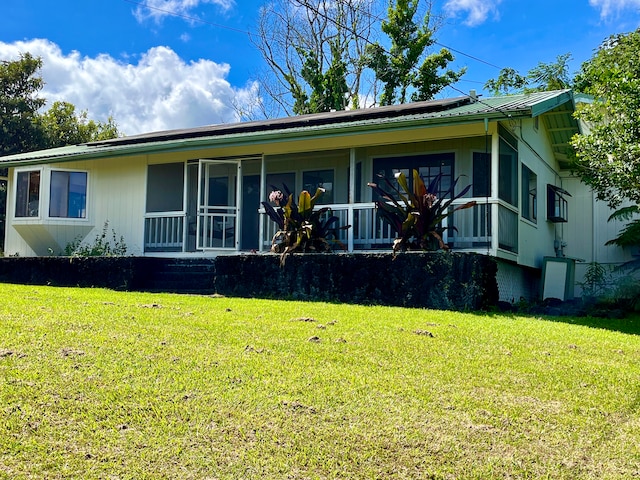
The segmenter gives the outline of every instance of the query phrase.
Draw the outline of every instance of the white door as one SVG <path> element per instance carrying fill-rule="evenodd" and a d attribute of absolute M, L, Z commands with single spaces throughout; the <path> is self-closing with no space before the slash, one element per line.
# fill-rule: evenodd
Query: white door
<path fill-rule="evenodd" d="M 212 250 L 239 250 L 241 234 L 240 230 L 241 226 L 239 219 L 242 200 L 240 183 L 242 176 L 240 160 L 200 160 L 198 176 L 198 203 L 196 249 L 201 251 Z"/>

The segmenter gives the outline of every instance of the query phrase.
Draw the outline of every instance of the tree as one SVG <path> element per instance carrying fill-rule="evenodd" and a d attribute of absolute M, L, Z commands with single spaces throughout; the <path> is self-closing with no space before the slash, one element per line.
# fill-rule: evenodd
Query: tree
<path fill-rule="evenodd" d="M 389 105 L 411 101 L 428 100 L 445 87 L 457 81 L 464 73 L 464 69 L 457 72 L 446 70 L 447 64 L 454 59 L 450 51 L 444 48 L 437 52 L 425 56 L 425 52 L 435 43 L 434 30 L 430 25 L 431 16 L 430 8 L 421 23 L 416 22 L 415 17 L 418 10 L 419 0 L 395 0 L 395 2 L 390 1 L 388 9 L 388 19 L 382 22 L 381 29 L 390 39 L 391 45 L 388 51 L 378 43 L 368 45 L 364 63 L 375 72 L 376 77 L 383 85 L 383 91 L 380 97 L 380 105 Z"/>
<path fill-rule="evenodd" d="M 611 208 L 616 208 L 627 199 L 640 206 L 640 55 L 640 29 L 630 33 L 611 36 L 599 47 L 592 58 L 583 64 L 575 82 L 581 91 L 593 96 L 593 101 L 577 109 L 576 117 L 590 125 L 590 131 L 575 136 L 572 141 L 575 152 L 574 168 L 586 184 L 592 187 L 598 199 L 607 202 Z"/>
<path fill-rule="evenodd" d="M 364 67 L 361 60 L 373 26 L 376 20 L 371 11 L 373 3 L 360 0 L 275 0 L 267 2 L 261 9 L 255 33 L 250 38 L 266 62 L 268 71 L 261 78 L 261 84 L 272 107 L 264 110 L 269 116 L 309 113 L 343 109 L 348 106 L 356 109 L 359 105 L 359 98 Z"/>
<path fill-rule="evenodd" d="M 20 60 L 10 61 L 1 61 L 0 66 L 0 156 L 38 149 L 43 146 L 44 138 L 41 126 L 38 121 L 38 110 L 45 105 L 45 100 L 37 96 L 44 84 L 42 78 L 37 74 L 42 65 L 42 60 L 27 53 L 20 56 Z"/>
<path fill-rule="evenodd" d="M 527 84 L 531 86 L 524 89 L 528 92 L 537 92 L 557 90 L 568 89 L 572 87 L 572 80 L 569 73 L 568 63 L 573 56 L 569 53 L 565 53 L 557 57 L 555 62 L 547 63 L 539 62 L 537 66 L 530 70 L 527 75 Z"/>
<path fill-rule="evenodd" d="M 558 56 L 555 62 L 546 63 L 540 62 L 524 76 L 520 75 L 515 69 L 508 67 L 502 69 L 497 78 L 488 80 L 483 87 L 490 91 L 495 95 L 506 95 L 516 93 L 529 93 L 565 89 L 572 88 L 573 82 L 569 73 L 569 68 L 568 64 L 572 57 L 570 53 L 566 53 Z"/>
<path fill-rule="evenodd" d="M 519 74 L 514 68 L 506 67 L 501 70 L 497 78 L 488 80 L 484 86 L 485 89 L 491 91 L 495 96 L 500 95 L 505 95 L 523 90 L 527 82 L 527 78 Z"/>
<path fill-rule="evenodd" d="M 26 52 L 17 60 L 0 62 L 0 156 L 36 150 L 117 137 L 119 133 L 116 123 L 111 117 L 105 123 L 88 120 L 87 112 L 75 113 L 75 106 L 66 102 L 55 102 L 49 110 L 44 113 L 38 112 L 47 102 L 38 95 L 45 83 L 39 74 L 43 61 Z M 0 168 L 0 253 L 3 248 L 6 211 L 7 179 L 7 168 Z"/>
<path fill-rule="evenodd" d="M 118 127 L 111 116 L 105 123 L 99 121 L 89 120 L 87 112 L 83 111 L 77 116 L 73 104 L 66 102 L 54 102 L 50 109 L 40 116 L 39 121 L 44 133 L 45 144 L 46 148 L 51 148 L 68 145 L 74 145 L 99 140 L 103 140 L 119 136 Z"/>

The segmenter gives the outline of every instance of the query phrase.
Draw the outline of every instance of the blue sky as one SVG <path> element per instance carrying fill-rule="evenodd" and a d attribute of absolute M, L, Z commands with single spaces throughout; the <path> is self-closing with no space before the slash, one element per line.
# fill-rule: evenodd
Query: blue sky
<path fill-rule="evenodd" d="M 237 106 L 251 105 L 257 94 L 263 62 L 249 41 L 247 32 L 253 30 L 259 8 L 266 0 L 95 0 L 83 2 L 75 0 L 4 0 L 0 26 L 0 59 L 9 60 L 26 51 L 42 57 L 44 62 L 42 73 L 46 84 L 43 94 L 49 101 L 65 100 L 88 112 L 90 117 L 103 120 L 111 113 L 125 134 L 235 121 Z M 590 57 L 601 41 L 611 34 L 631 31 L 640 27 L 640 0 L 540 0 L 533 2 L 518 0 L 434 0 L 434 8 L 444 16 L 436 35 L 439 43 L 456 50 L 454 66 L 468 68 L 460 83 L 440 96 L 457 96 L 474 88 L 480 92 L 485 81 L 498 75 L 500 67 L 512 67 L 524 73 L 539 62 L 552 62 L 559 55 L 571 52 L 573 70 Z"/>

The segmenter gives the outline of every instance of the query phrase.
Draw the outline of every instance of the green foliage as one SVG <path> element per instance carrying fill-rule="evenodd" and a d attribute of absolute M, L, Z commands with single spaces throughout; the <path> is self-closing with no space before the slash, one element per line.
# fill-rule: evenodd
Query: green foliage
<path fill-rule="evenodd" d="M 583 297 L 594 299 L 602 297 L 609 291 L 609 285 L 611 281 L 611 274 L 604 266 L 597 262 L 590 262 L 586 269 L 583 282 L 578 282 L 578 284 L 582 289 L 583 293 Z"/>
<path fill-rule="evenodd" d="M 575 136 L 572 141 L 576 154 L 573 166 L 584 182 L 591 187 L 599 199 L 608 203 L 611 208 L 616 208 L 626 199 L 640 205 L 640 55 L 640 29 L 630 33 L 611 36 L 602 44 L 593 57 L 583 64 L 575 83 L 581 91 L 594 97 L 592 103 L 581 106 L 576 113 L 577 118 L 588 123 L 591 131 Z"/>
<path fill-rule="evenodd" d="M 6 155 L 40 149 L 44 143 L 44 136 L 41 127 L 38 122 L 38 110 L 45 105 L 45 99 L 36 96 L 45 84 L 38 73 L 42 65 L 42 60 L 27 53 L 20 56 L 20 60 L 0 62 L 0 155 Z"/>
<path fill-rule="evenodd" d="M 0 155 L 7 155 L 48 148 L 114 138 L 120 134 L 112 117 L 105 122 L 90 120 L 86 111 L 76 114 L 74 105 L 67 102 L 55 102 L 48 111 L 42 113 L 38 112 L 46 103 L 45 99 L 37 96 L 45 84 L 40 74 L 42 60 L 27 53 L 22 55 L 18 61 L 1 61 L 0 66 Z"/>
<path fill-rule="evenodd" d="M 108 239 L 108 220 L 104 225 L 101 233 L 97 234 L 93 243 L 82 243 L 82 239 L 78 238 L 65 246 L 64 253 L 65 256 L 81 257 L 100 257 L 125 256 L 127 251 L 127 246 L 122 235 L 118 240 L 115 230 L 112 229 L 112 236 L 113 246 Z"/>
<path fill-rule="evenodd" d="M 640 215 L 640 205 L 634 205 L 619 209 L 609 216 L 608 221 L 616 220 L 629 221 L 629 222 L 620 232 L 616 238 L 608 241 L 605 245 L 616 245 L 622 247 L 640 247 L 640 218 L 637 217 Z"/>
<path fill-rule="evenodd" d="M 573 82 L 569 73 L 569 68 L 568 64 L 572 57 L 570 53 L 566 53 L 557 57 L 555 62 L 546 63 L 540 62 L 524 76 L 520 75 L 515 69 L 507 67 L 502 69 L 497 78 L 488 80 L 485 84 L 484 88 L 491 91 L 494 95 L 505 95 L 517 93 L 529 93 L 567 89 L 572 88 Z"/>
<path fill-rule="evenodd" d="M 326 112 L 334 110 L 344 110 L 347 96 L 349 90 L 346 81 L 346 64 L 342 57 L 342 50 L 337 40 L 333 40 L 330 47 L 331 55 L 331 64 L 325 72 L 322 71 L 322 65 L 315 51 L 305 51 L 300 49 L 299 54 L 305 59 L 301 71 L 301 76 L 307 83 L 311 90 L 309 95 L 295 80 L 290 74 L 287 78 L 291 86 L 291 93 L 295 101 L 293 109 L 295 114 L 302 114 Z"/>
<path fill-rule="evenodd" d="M 68 145 L 74 145 L 92 141 L 103 140 L 118 137 L 119 134 L 117 126 L 111 117 L 105 123 L 88 119 L 88 113 L 84 111 L 77 115 L 73 104 L 66 102 L 54 102 L 50 109 L 41 116 L 39 121 L 44 131 L 46 147 L 51 148 Z"/>
<path fill-rule="evenodd" d="M 409 250 L 435 250 L 449 248 L 444 243 L 442 237 L 443 232 L 442 221 L 457 211 L 474 207 L 477 202 L 471 201 L 461 205 L 451 206 L 453 201 L 463 197 L 471 189 L 470 184 L 457 194 L 453 193 L 459 178 L 455 180 L 446 192 L 442 192 L 440 197 L 435 196 L 439 189 L 441 175 L 436 176 L 427 188 L 417 169 L 413 171 L 413 187 L 409 186 L 407 179 L 403 172 L 396 173 L 396 180 L 401 189 L 397 188 L 388 178 L 382 178 L 389 190 L 382 189 L 377 183 L 368 183 L 378 197 L 375 203 L 379 213 L 388 223 L 397 235 L 393 245 L 393 252 Z"/>
<path fill-rule="evenodd" d="M 527 79 L 518 73 L 515 69 L 507 67 L 501 70 L 497 78 L 488 80 L 484 86 L 485 89 L 491 91 L 495 96 L 500 95 L 505 95 L 519 91 L 521 91 L 525 87 Z"/>
<path fill-rule="evenodd" d="M 274 208 L 269 202 L 262 202 L 265 212 L 277 225 L 279 229 L 272 241 L 272 252 L 281 254 L 281 261 L 283 265 L 288 254 L 296 252 L 312 252 L 319 253 L 332 251 L 332 245 L 341 245 L 338 239 L 337 231 L 349 228 L 349 226 L 336 226 L 339 218 L 331 214 L 331 209 L 327 207 L 315 209 L 316 202 L 324 193 L 324 189 L 318 188 L 313 197 L 305 189 L 300 193 L 297 205 L 287 186 L 283 185 L 284 192 L 274 188 L 268 199 L 278 207 Z"/>
<path fill-rule="evenodd" d="M 625 270 L 636 271 L 640 270 L 640 205 L 633 205 L 619 209 L 609 216 L 608 221 L 616 220 L 629 221 L 622 229 L 616 238 L 607 241 L 605 245 L 615 245 L 624 248 L 633 248 L 637 249 L 632 260 L 626 262 L 619 267 L 620 270 Z"/>
<path fill-rule="evenodd" d="M 260 96 L 264 116 L 275 116 L 343 110 L 347 107 L 358 108 L 362 85 L 364 67 L 361 60 L 365 45 L 369 42 L 371 32 L 377 21 L 374 17 L 375 2 L 363 2 L 359 0 L 272 0 L 264 3 L 258 14 L 257 24 L 250 38 L 265 62 L 267 69 L 259 80 L 265 95 Z"/>
<path fill-rule="evenodd" d="M 364 59 L 365 65 L 374 71 L 377 79 L 383 83 L 383 92 L 380 98 L 380 105 L 402 104 L 409 101 L 428 100 L 449 84 L 454 83 L 464 74 L 464 69 L 457 72 L 447 70 L 440 74 L 453 59 L 451 52 L 444 48 L 439 51 L 425 56 L 425 52 L 435 43 L 434 30 L 429 26 L 430 14 L 426 15 L 421 24 L 414 19 L 420 2 L 416 0 L 395 0 L 395 2 L 390 1 L 388 9 L 388 19 L 382 22 L 381 28 L 391 41 L 389 52 L 378 43 L 368 45 Z"/>
<path fill-rule="evenodd" d="M 539 62 L 537 66 L 530 70 L 527 75 L 527 82 L 528 86 L 524 89 L 526 93 L 568 89 L 572 87 L 572 80 L 569 72 L 569 68 L 568 64 L 572 57 L 571 53 L 566 53 L 557 57 L 555 62 L 547 63 Z"/>

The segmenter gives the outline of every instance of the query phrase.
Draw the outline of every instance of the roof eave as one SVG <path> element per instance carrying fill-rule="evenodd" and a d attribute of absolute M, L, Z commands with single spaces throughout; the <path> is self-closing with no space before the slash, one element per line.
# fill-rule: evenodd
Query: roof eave
<path fill-rule="evenodd" d="M 194 150 L 209 146 L 213 148 L 223 145 L 231 147 L 257 144 L 342 136 L 351 134 L 378 133 L 424 127 L 428 128 L 454 126 L 482 122 L 486 119 L 493 120 L 506 120 L 532 116 L 531 109 L 521 109 L 508 112 L 500 111 L 490 111 L 456 116 L 452 115 L 447 116 L 404 119 L 394 118 L 387 122 L 342 124 L 309 127 L 298 130 L 272 130 L 247 134 L 237 133 L 226 135 L 181 139 L 177 140 L 121 145 L 111 147 L 89 146 L 82 152 L 48 156 L 40 156 L 3 162 L 0 157 L 0 166 L 6 167 L 31 166 L 52 163 L 62 163 L 87 160 L 93 160 L 159 153 L 167 153 Z"/>

